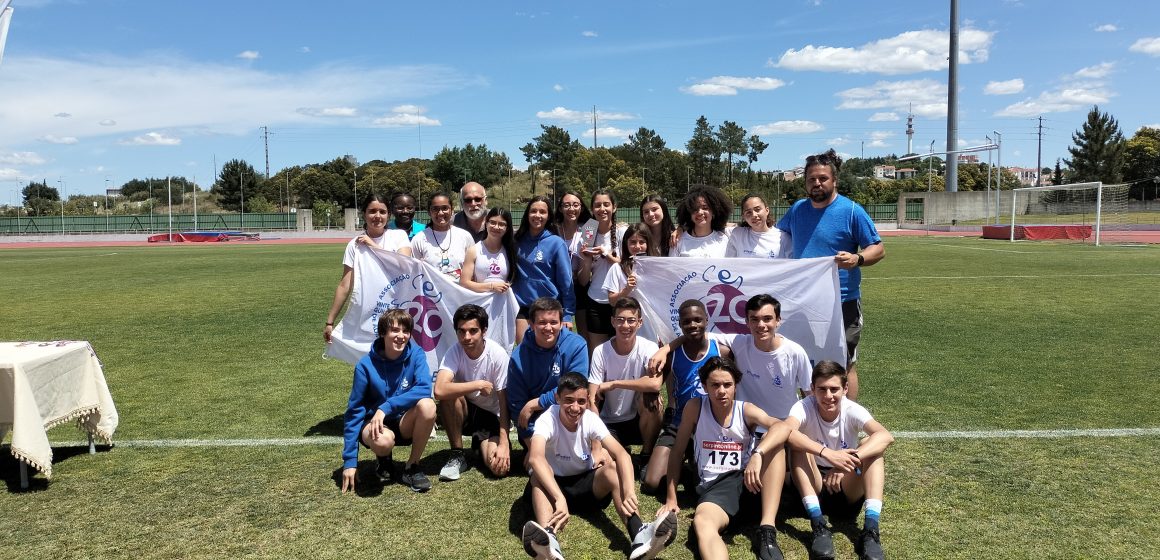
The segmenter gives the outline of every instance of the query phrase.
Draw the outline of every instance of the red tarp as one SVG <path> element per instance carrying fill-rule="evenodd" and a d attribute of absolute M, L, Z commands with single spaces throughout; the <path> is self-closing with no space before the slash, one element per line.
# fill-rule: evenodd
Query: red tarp
<path fill-rule="evenodd" d="M 1036 225 L 1020 226 L 1016 225 L 1014 239 L 1043 240 L 1061 239 L 1082 240 L 1092 237 L 1092 227 L 1084 225 Z M 1011 239 L 1011 225 L 988 225 L 983 227 L 982 237 L 986 239 Z"/>

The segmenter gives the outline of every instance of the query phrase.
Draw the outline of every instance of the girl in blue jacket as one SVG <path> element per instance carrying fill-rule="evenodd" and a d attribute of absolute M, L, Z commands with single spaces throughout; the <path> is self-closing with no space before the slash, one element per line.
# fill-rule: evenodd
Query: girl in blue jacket
<path fill-rule="evenodd" d="M 512 288 L 520 306 L 516 319 L 516 344 L 522 342 L 523 336 L 529 325 L 528 306 L 539 297 L 548 297 L 559 300 L 562 305 L 564 329 L 571 329 L 575 308 L 575 297 L 570 255 L 565 241 L 550 232 L 550 202 L 545 196 L 537 195 L 529 201 L 519 228 L 516 233 L 518 274 Z"/>
<path fill-rule="evenodd" d="M 374 342 L 370 351 L 355 367 L 350 398 L 345 415 L 342 482 L 342 493 L 355 488 L 359 442 L 372 450 L 379 460 L 377 473 L 384 484 L 393 478 L 394 467 L 391 455 L 394 445 L 412 445 L 400 482 L 417 492 L 429 491 L 430 483 L 418 465 L 432 430 L 436 416 L 436 407 L 432 397 L 432 377 L 423 349 L 411 339 L 413 319 L 404 309 L 389 309 L 378 320 L 379 339 Z"/>

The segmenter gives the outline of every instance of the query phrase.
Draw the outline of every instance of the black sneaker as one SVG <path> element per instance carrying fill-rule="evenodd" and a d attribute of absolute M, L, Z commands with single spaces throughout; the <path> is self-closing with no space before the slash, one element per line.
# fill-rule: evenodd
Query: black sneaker
<path fill-rule="evenodd" d="M 431 483 L 425 474 L 416 463 L 405 468 L 399 482 L 409 487 L 413 492 L 425 492 L 430 489 Z"/>
<path fill-rule="evenodd" d="M 835 557 L 831 532 L 824 517 L 817 520 L 811 520 L 811 526 L 813 534 L 812 542 L 810 548 L 810 557 L 819 560 L 833 560 Z"/>
<path fill-rule="evenodd" d="M 880 537 L 878 529 L 863 529 L 859 540 L 860 556 L 861 560 L 884 560 L 884 555 L 880 543 Z"/>
<path fill-rule="evenodd" d="M 758 547 L 756 556 L 760 560 L 783 560 L 783 554 L 777 543 L 776 537 L 777 533 L 776 527 L 769 525 L 762 525 L 758 527 Z"/>
<path fill-rule="evenodd" d="M 376 468 L 376 475 L 378 476 L 380 483 L 384 485 L 391 484 L 395 478 L 395 469 L 392 457 L 393 456 L 389 455 L 384 457 L 377 457 L 378 464 Z"/>

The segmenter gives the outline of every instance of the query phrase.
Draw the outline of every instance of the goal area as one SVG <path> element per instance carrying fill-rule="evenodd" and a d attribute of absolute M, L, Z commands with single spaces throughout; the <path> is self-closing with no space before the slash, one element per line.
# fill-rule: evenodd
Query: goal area
<path fill-rule="evenodd" d="M 1128 207 L 1129 185 L 1106 185 L 1100 182 L 1083 183 L 1020 188 L 1011 190 L 1012 203 L 1009 228 L 1005 227 L 1008 240 L 1070 240 L 1100 244 L 1102 232 L 1125 223 Z"/>

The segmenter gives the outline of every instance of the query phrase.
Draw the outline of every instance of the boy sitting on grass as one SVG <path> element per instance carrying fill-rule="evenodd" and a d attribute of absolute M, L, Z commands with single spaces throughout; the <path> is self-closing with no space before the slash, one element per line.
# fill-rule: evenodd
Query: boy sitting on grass
<path fill-rule="evenodd" d="M 424 352 L 411 338 L 413 319 L 404 309 L 389 309 L 378 320 L 379 338 L 374 342 L 370 351 L 355 367 L 350 398 L 345 415 L 342 482 L 341 491 L 355 490 L 359 441 L 372 450 L 378 459 L 377 473 L 383 482 L 388 482 L 395 476 L 391 452 L 396 445 L 411 445 L 411 452 L 399 481 L 417 493 L 430 490 L 430 482 L 418 466 L 435 421 L 436 407 L 431 395 L 432 390 L 431 375 Z"/>
<path fill-rule="evenodd" d="M 560 376 L 555 401 L 537 420 L 529 444 L 528 462 L 530 478 L 525 495 L 530 496 L 535 518 L 524 525 L 522 535 L 525 552 L 538 559 L 563 560 L 563 556 L 556 536 L 569 523 L 571 511 L 601 512 L 612 501 L 633 539 L 629 559 L 653 558 L 675 537 L 677 518 L 672 512 L 662 512 L 654 523 L 643 524 L 639 516 L 631 459 L 627 451 L 612 437 L 598 415 L 587 408 L 589 393 L 587 379 L 576 371 Z"/>
<path fill-rule="evenodd" d="M 864 407 L 845 397 L 848 389 L 847 371 L 834 361 L 820 361 L 812 371 L 811 394 L 793 405 L 785 422 L 794 430 L 787 441 L 791 448 L 792 476 L 811 521 L 813 536 L 810 552 L 813 558 L 834 559 L 832 535 L 823 516 L 823 504 L 827 510 L 844 510 L 855 513 L 865 504 L 864 529 L 856 546 L 860 551 L 860 559 L 881 560 L 883 556 L 879 535 L 879 519 L 882 507 L 885 472 L 883 454 L 894 438 Z M 865 432 L 868 436 L 859 442 L 860 432 Z"/>

